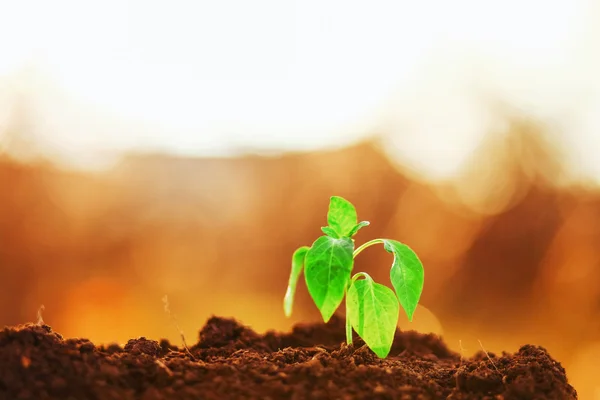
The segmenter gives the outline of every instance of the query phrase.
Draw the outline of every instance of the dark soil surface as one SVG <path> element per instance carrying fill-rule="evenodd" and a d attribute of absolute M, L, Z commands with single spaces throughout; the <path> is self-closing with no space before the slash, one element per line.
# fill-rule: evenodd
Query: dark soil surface
<path fill-rule="evenodd" d="M 499 355 L 480 353 L 469 359 L 464 359 L 448 349 L 438 336 L 398 331 L 390 356 L 384 360 L 378 358 L 358 339 L 353 346 L 344 345 L 344 321 L 334 318 L 329 324 L 298 325 L 288 334 L 270 332 L 262 336 L 233 320 L 212 317 L 200 333 L 199 342 L 190 348 L 193 358 L 188 353 L 164 340 L 159 342 L 143 338 L 130 340 L 124 348 L 116 345 L 97 346 L 85 339 L 65 339 L 46 325 L 29 324 L 0 330 L 0 399 L 120 399 L 140 399 L 147 400 L 170 399 L 526 399 L 576 399 L 577 394 L 567 381 L 564 368 L 541 347 L 525 344 L 517 353 Z"/>

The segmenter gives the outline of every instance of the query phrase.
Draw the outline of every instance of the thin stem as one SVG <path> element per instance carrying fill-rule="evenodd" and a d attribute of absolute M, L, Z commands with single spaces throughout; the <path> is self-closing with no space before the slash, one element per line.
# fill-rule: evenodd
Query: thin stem
<path fill-rule="evenodd" d="M 351 284 L 353 283 L 362 276 L 365 279 L 372 281 L 372 279 L 369 274 L 368 274 L 365 272 L 357 272 L 351 279 Z"/>
<path fill-rule="evenodd" d="M 353 253 L 353 258 L 355 258 L 365 249 L 370 246 L 384 242 L 383 239 L 373 239 L 363 244 L 356 249 Z"/>
<path fill-rule="evenodd" d="M 348 345 L 352 345 L 352 328 L 349 315 L 348 291 L 350 287 L 352 281 L 349 281 L 346 286 L 345 291 L 345 295 L 346 317 L 345 325 L 346 335 L 346 340 Z"/>
<path fill-rule="evenodd" d="M 348 345 L 350 345 L 353 343 L 352 334 L 352 328 L 349 316 L 348 300 L 346 295 L 346 322 L 345 326 L 346 330 L 346 340 Z"/>

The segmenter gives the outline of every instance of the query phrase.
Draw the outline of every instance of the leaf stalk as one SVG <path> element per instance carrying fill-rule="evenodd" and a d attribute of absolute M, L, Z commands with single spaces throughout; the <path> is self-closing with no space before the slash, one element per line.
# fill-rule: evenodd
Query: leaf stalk
<path fill-rule="evenodd" d="M 355 258 L 365 249 L 373 245 L 381 243 L 385 243 L 383 239 L 373 239 L 363 244 L 353 251 L 353 258 Z"/>

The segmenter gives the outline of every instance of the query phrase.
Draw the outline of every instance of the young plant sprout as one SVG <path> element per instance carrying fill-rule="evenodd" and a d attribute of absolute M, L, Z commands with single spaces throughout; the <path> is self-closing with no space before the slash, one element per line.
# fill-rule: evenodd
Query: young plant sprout
<path fill-rule="evenodd" d="M 337 196 L 331 197 L 327 216 L 328 226 L 320 228 L 326 234 L 318 238 L 311 247 L 303 246 L 296 250 L 292 257 L 292 267 L 287 290 L 284 300 L 284 312 L 288 317 L 292 314 L 293 300 L 298 280 L 303 269 L 308 290 L 323 318 L 324 322 L 328 322 L 346 296 L 346 336 L 348 345 L 352 343 L 352 328 L 360 336 L 374 353 L 381 358 L 387 357 L 391 348 L 398 320 L 400 304 L 411 321 L 422 292 L 424 281 L 424 270 L 421 262 L 415 253 L 406 245 L 397 241 L 388 239 L 376 239 L 368 241 L 355 249 L 353 236 L 362 228 L 369 225 L 368 221 L 358 222 L 355 207 L 348 201 Z M 361 272 L 351 276 L 355 257 L 368 247 L 376 244 L 383 244 L 385 250 L 394 255 L 389 278 L 395 291 L 374 281 L 367 273 Z"/>

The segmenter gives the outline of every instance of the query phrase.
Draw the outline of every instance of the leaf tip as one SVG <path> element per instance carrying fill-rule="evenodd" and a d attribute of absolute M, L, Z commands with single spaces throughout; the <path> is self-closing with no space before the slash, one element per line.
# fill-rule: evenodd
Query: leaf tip
<path fill-rule="evenodd" d="M 336 310 L 331 311 L 327 309 L 321 307 L 320 312 L 323 319 L 324 323 L 328 323 L 329 321 L 332 317 L 335 311 Z"/>
<path fill-rule="evenodd" d="M 389 355 L 391 348 L 391 347 L 380 347 L 372 349 L 373 351 L 379 358 L 384 359 Z"/>
<path fill-rule="evenodd" d="M 350 237 L 354 236 L 361 228 L 371 225 L 369 221 L 362 221 L 358 223 L 350 230 L 350 231 L 348 235 Z"/>
<path fill-rule="evenodd" d="M 414 314 L 416 310 L 416 306 L 411 309 L 405 309 L 406 314 L 409 321 L 410 322 L 414 321 L 413 320 Z"/>
<path fill-rule="evenodd" d="M 288 286 L 283 302 L 284 315 L 289 318 L 291 316 L 292 310 L 292 300 L 291 296 L 290 289 Z"/>

